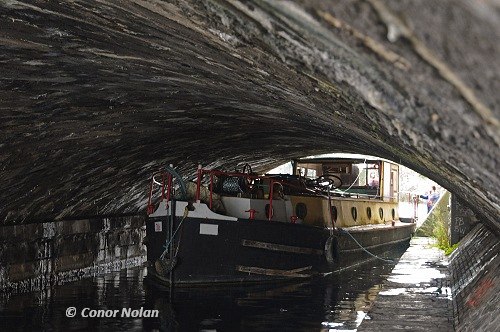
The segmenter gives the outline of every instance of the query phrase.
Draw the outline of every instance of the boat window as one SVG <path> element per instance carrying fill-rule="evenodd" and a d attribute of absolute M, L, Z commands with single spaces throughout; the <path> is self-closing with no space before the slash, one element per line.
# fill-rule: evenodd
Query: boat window
<path fill-rule="evenodd" d="M 295 210 L 296 216 L 301 219 L 303 219 L 306 217 L 307 213 L 307 208 L 306 204 L 302 203 L 297 203 Z"/>
<path fill-rule="evenodd" d="M 371 211 L 371 207 L 367 207 L 367 211 L 366 209 L 368 219 L 371 219 L 372 214 Z"/>
<path fill-rule="evenodd" d="M 379 208 L 379 213 L 380 219 L 382 219 L 383 221 L 384 213 L 382 208 Z"/>
<path fill-rule="evenodd" d="M 358 220 L 357 219 L 357 211 L 356 207 L 352 207 L 351 209 L 351 213 L 354 221 Z"/>
<path fill-rule="evenodd" d="M 338 214 L 336 206 L 331 206 L 331 212 L 332 220 L 335 224 L 337 222 Z"/>
<path fill-rule="evenodd" d="M 381 170 L 381 162 L 377 160 L 371 160 L 351 159 L 349 160 L 320 160 L 302 161 L 296 164 L 296 174 L 307 179 L 315 179 L 322 176 L 340 179 L 341 186 L 336 185 L 335 189 L 344 194 L 348 192 L 349 194 L 368 195 L 371 197 L 379 197 L 382 179 Z"/>
<path fill-rule="evenodd" d="M 372 188 L 378 188 L 379 186 L 379 172 L 378 168 L 372 167 L 374 168 L 368 168 L 367 170 L 368 178 L 367 185 Z"/>
<path fill-rule="evenodd" d="M 349 163 L 325 163 L 322 168 L 323 172 L 323 174 L 327 173 L 329 174 L 333 174 L 337 173 L 338 174 L 343 174 L 341 173 L 347 174 L 351 172 L 351 164 Z"/>
<path fill-rule="evenodd" d="M 322 175 L 318 172 L 321 166 L 322 165 L 314 164 L 305 164 L 298 167 L 298 168 L 300 172 L 300 175 L 307 178 L 313 179 L 320 175 Z"/>
<path fill-rule="evenodd" d="M 354 179 L 351 183 L 350 185 L 355 184 L 353 185 L 364 186 L 366 185 L 366 164 L 356 164 L 354 165 L 353 166 L 353 173 Z"/>

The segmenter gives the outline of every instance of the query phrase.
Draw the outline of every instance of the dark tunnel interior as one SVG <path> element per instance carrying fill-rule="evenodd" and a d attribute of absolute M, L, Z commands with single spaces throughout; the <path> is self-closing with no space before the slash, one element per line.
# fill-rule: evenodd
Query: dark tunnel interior
<path fill-rule="evenodd" d="M 129 2 L 102 1 L 70 2 L 9 1 L 0 3 L 0 184 L 0 219 L 3 224 L 49 221 L 82 216 L 145 213 L 149 176 L 164 165 L 173 164 L 187 179 L 193 177 L 198 164 L 227 169 L 241 168 L 247 162 L 257 171 L 264 171 L 293 158 L 323 153 L 349 152 L 373 155 L 396 161 L 430 178 L 462 199 L 492 231 L 499 232 L 499 93 L 498 33 L 488 34 L 487 30 L 499 31 L 499 22 L 484 10 L 468 6 L 465 1 L 433 1 L 433 9 L 412 1 L 355 1 L 345 2 L 301 1 L 289 2 L 255 1 L 247 2 L 206 0 L 161 2 L 152 0 Z"/>

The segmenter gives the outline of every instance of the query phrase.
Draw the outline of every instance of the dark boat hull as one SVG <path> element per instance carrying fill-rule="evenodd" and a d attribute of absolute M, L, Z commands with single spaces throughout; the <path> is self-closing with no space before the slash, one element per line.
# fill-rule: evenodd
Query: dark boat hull
<path fill-rule="evenodd" d="M 174 225 L 170 225 L 170 217 L 150 218 L 146 224 L 147 244 L 148 275 L 163 283 L 174 283 L 180 285 L 190 285 L 220 283 L 245 283 L 286 280 L 310 277 L 341 270 L 374 258 L 359 247 L 361 245 L 376 255 L 399 246 L 408 245 L 415 224 L 405 224 L 399 223 L 395 226 L 376 225 L 350 229 L 348 234 L 344 232 L 336 232 L 332 235 L 329 229 L 306 225 L 278 222 L 254 220 L 214 220 L 198 218 L 175 218 Z M 164 250 L 164 246 L 172 233 L 176 233 L 170 249 L 163 259 L 159 259 Z"/>

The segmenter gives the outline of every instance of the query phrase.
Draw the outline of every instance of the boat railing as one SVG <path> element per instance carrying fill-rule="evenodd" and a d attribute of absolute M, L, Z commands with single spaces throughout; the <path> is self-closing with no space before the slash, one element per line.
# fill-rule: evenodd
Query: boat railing
<path fill-rule="evenodd" d="M 340 189 L 336 189 L 331 191 L 331 194 L 336 195 L 338 195 L 342 197 L 356 198 L 367 199 L 382 199 L 382 197 L 377 194 L 374 195 L 370 194 L 363 193 L 357 192 L 353 192 Z"/>
<path fill-rule="evenodd" d="M 269 212 L 266 217 L 271 220 L 273 216 L 273 201 L 276 200 L 275 196 L 276 184 L 280 184 L 283 187 L 294 189 L 300 194 L 328 197 L 322 190 L 314 190 L 304 185 L 302 186 L 294 184 L 290 179 L 282 179 L 278 174 L 271 174 L 261 175 L 249 172 L 231 172 L 213 169 L 204 169 L 199 165 L 197 171 L 197 176 L 195 198 L 197 202 L 201 202 L 201 190 L 203 179 L 207 174 L 209 178 L 208 185 L 209 189 L 208 206 L 213 211 L 214 203 L 215 178 L 233 178 L 242 179 L 250 186 L 251 181 L 254 181 L 253 185 L 256 186 L 256 180 L 262 184 L 268 185 Z M 155 208 L 153 202 L 154 184 L 161 186 L 161 199 L 166 201 L 167 208 L 173 194 L 173 175 L 168 169 L 152 174 L 148 200 L 147 211 L 148 215 L 153 213 Z M 383 199 L 383 197 L 359 193 L 353 193 L 339 192 L 343 197 L 347 193 L 351 198 L 370 199 Z M 329 194 L 335 195 L 337 191 L 333 190 Z M 300 177 L 298 183 L 300 184 Z"/>
<path fill-rule="evenodd" d="M 151 177 L 150 187 L 148 200 L 147 211 L 148 215 L 153 213 L 155 208 L 153 201 L 154 184 L 161 185 L 161 200 L 165 199 L 167 203 L 167 207 L 172 194 L 172 188 L 173 178 L 172 174 L 167 171 L 158 171 L 160 172 L 153 173 Z M 161 182 L 159 182 L 155 177 L 161 177 Z"/>
<path fill-rule="evenodd" d="M 187 198 L 187 191 L 186 186 L 182 179 L 182 176 L 173 168 L 173 164 L 168 166 L 165 166 L 159 171 L 152 174 L 151 179 L 149 191 L 147 210 L 148 215 L 153 213 L 155 209 L 155 206 L 153 201 L 154 185 L 159 185 L 161 188 L 161 199 L 166 201 L 167 207 L 169 202 L 174 194 L 174 179 L 177 183 L 177 187 L 176 187 L 179 191 L 179 197 L 183 198 Z M 158 180 L 158 178 L 162 180 Z"/>
<path fill-rule="evenodd" d="M 374 199 L 383 201 L 398 202 L 399 199 L 398 196 L 388 196 L 375 194 L 371 194 L 358 192 L 339 189 L 331 190 L 331 194 L 336 195 L 343 197 L 362 199 Z"/>
<path fill-rule="evenodd" d="M 234 172 L 230 172 L 212 169 L 203 169 L 200 164 L 197 171 L 197 178 L 195 198 L 197 202 L 201 202 L 201 188 L 204 175 L 209 175 L 209 200 L 208 204 L 210 209 L 213 209 L 215 177 L 227 177 L 240 178 L 246 181 L 259 180 L 263 181 L 267 179 L 269 182 L 269 212 L 267 216 L 270 221 L 273 216 L 273 202 L 274 198 L 275 184 L 279 183 L 283 186 L 294 186 L 285 181 L 276 178 L 276 176 L 270 175 L 260 175 L 252 173 Z M 160 187 L 160 199 L 166 201 L 167 207 L 173 195 L 174 187 L 173 181 L 174 177 L 171 172 L 172 166 L 169 168 L 153 173 L 151 177 L 148 199 L 147 210 L 148 215 L 154 213 L 155 207 L 154 201 L 155 185 Z"/>
<path fill-rule="evenodd" d="M 214 184 L 215 180 L 214 177 L 231 177 L 244 179 L 244 181 L 261 180 L 269 180 L 269 193 L 268 197 L 269 201 L 269 212 L 267 215 L 268 220 L 271 220 L 273 216 L 273 203 L 275 191 L 275 184 L 287 185 L 288 186 L 294 186 L 290 184 L 283 180 L 277 179 L 276 176 L 270 175 L 260 175 L 251 173 L 237 172 L 230 172 L 218 170 L 210 169 L 203 169 L 200 164 L 197 171 L 196 197 L 195 198 L 198 203 L 201 198 L 201 189 L 204 175 L 209 175 L 209 208 L 212 209 L 213 208 Z"/>

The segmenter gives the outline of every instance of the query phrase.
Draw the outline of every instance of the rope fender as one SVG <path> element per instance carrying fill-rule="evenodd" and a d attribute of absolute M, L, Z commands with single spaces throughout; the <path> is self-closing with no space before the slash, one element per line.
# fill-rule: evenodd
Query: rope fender
<path fill-rule="evenodd" d="M 334 235 L 330 235 L 325 244 L 325 249 L 324 249 L 327 262 L 331 264 L 340 262 L 339 261 L 339 250 L 338 237 Z"/>

